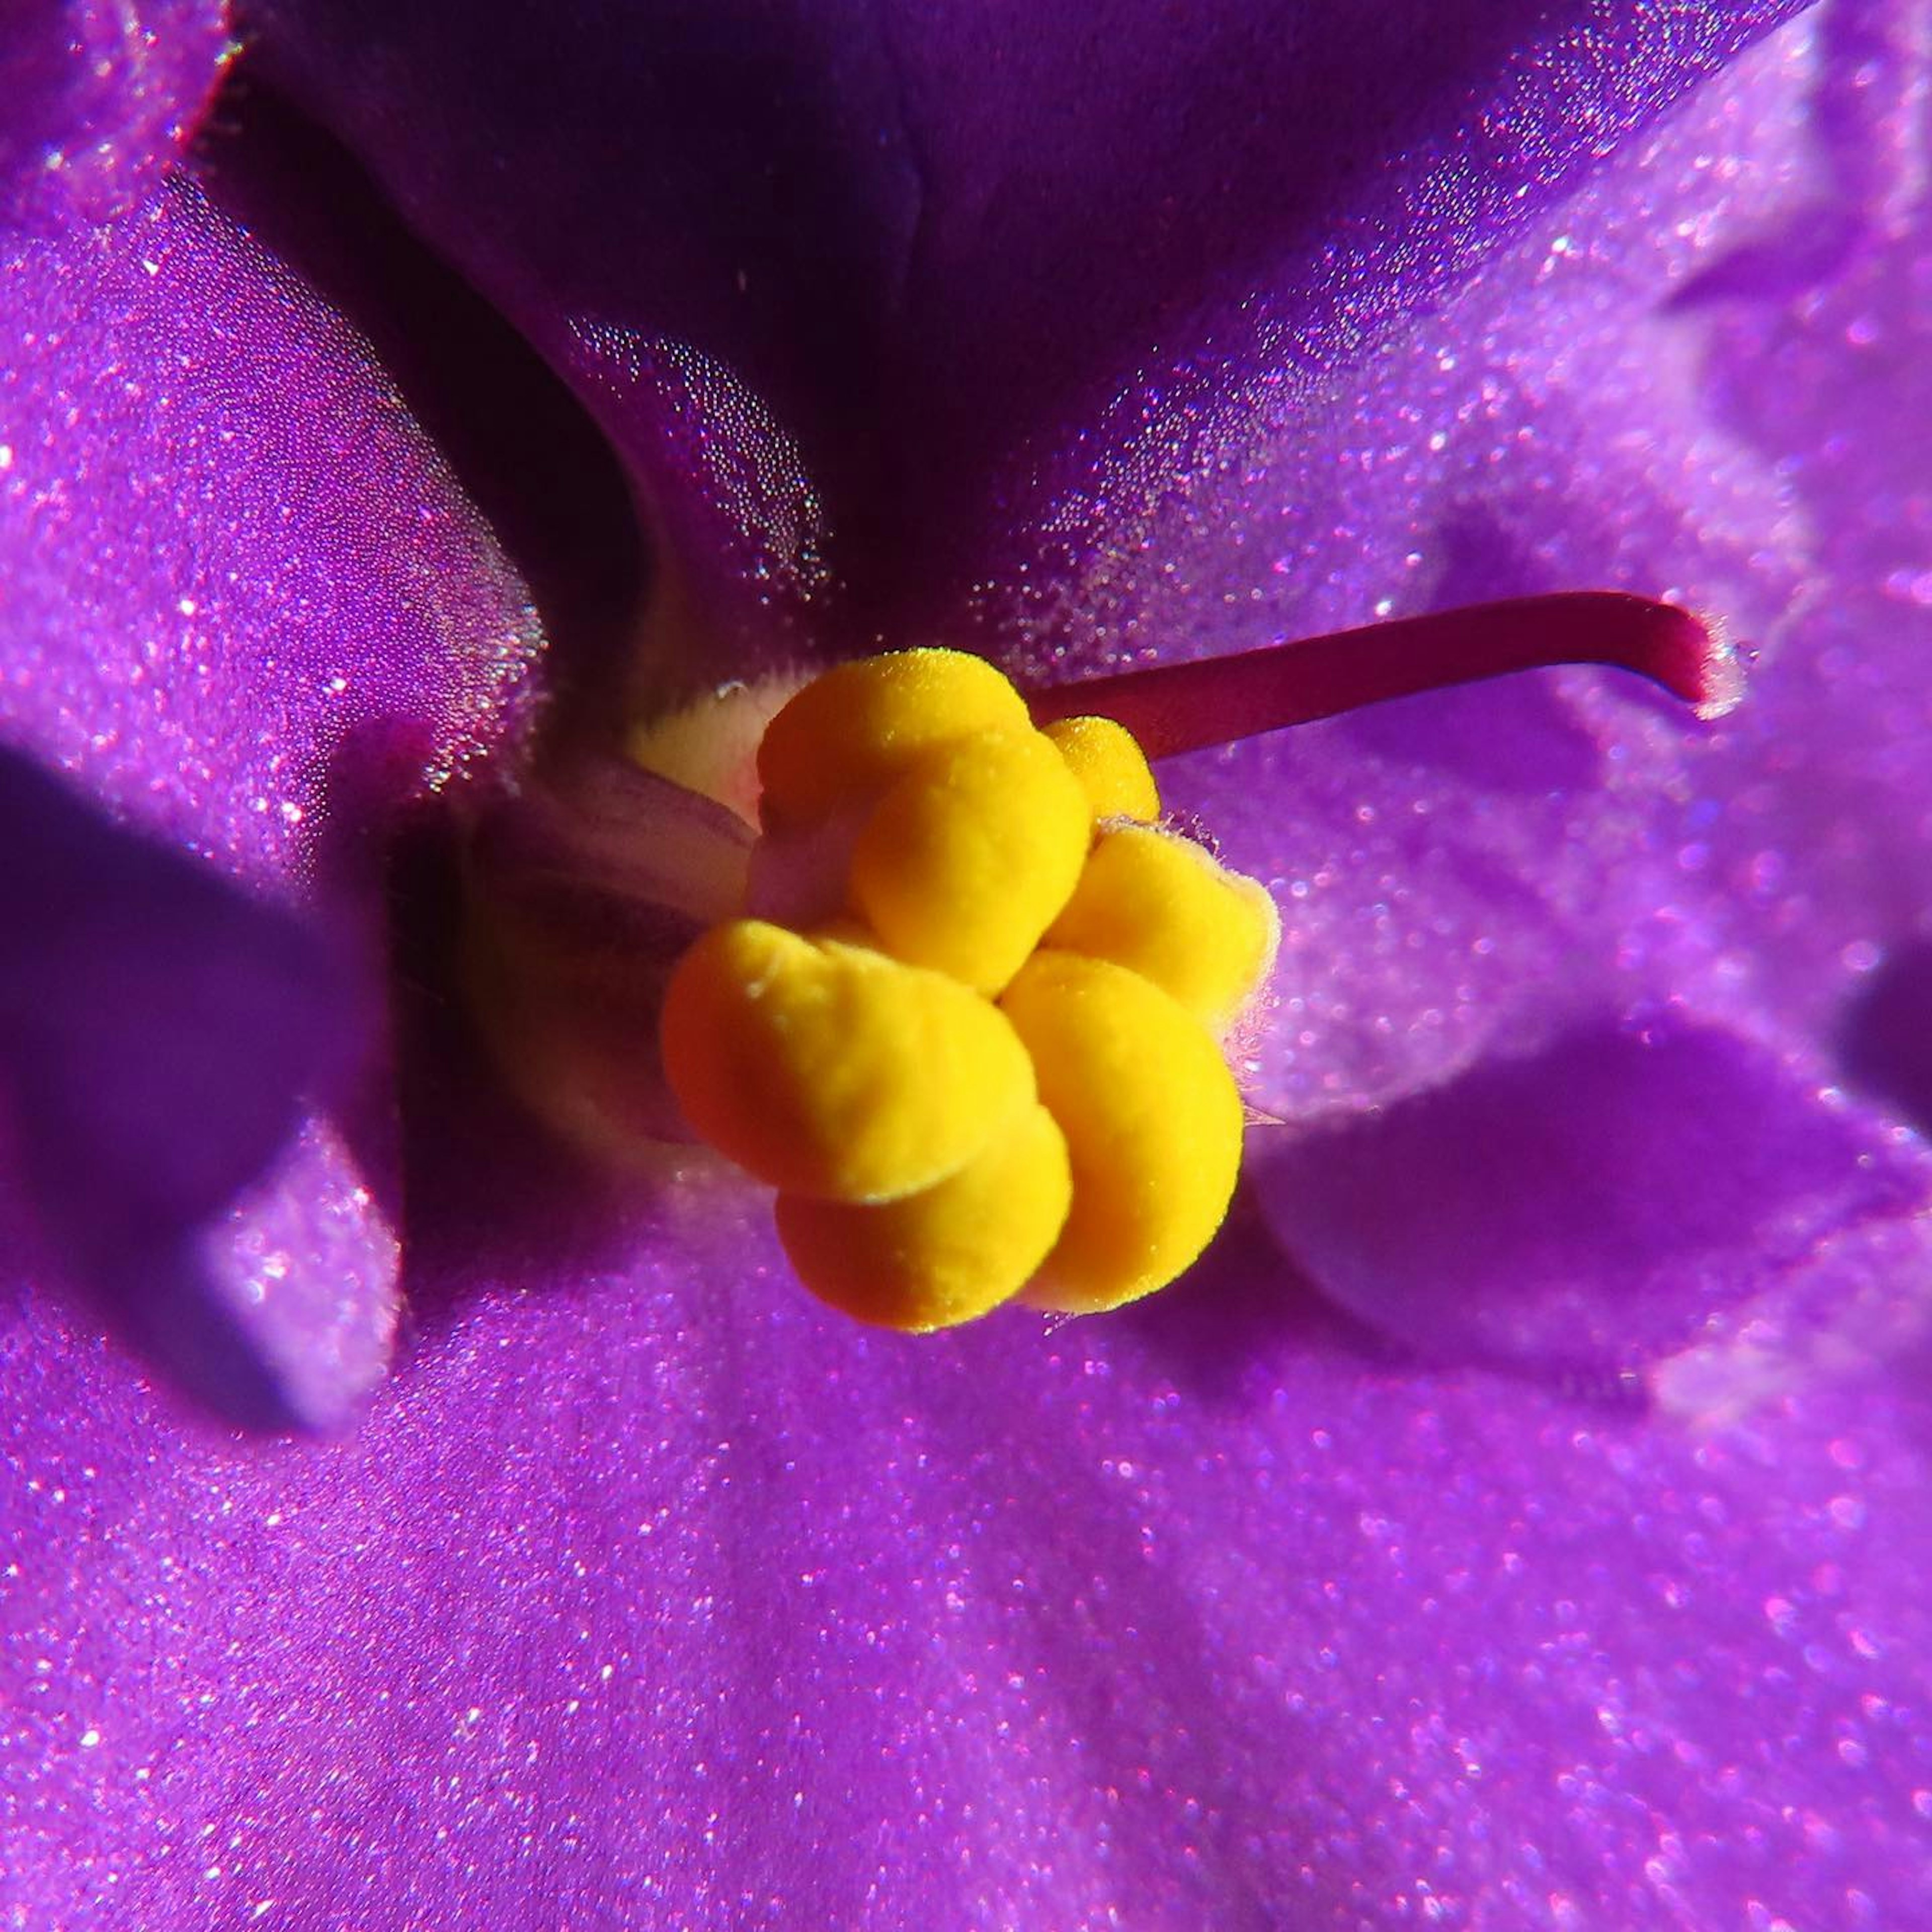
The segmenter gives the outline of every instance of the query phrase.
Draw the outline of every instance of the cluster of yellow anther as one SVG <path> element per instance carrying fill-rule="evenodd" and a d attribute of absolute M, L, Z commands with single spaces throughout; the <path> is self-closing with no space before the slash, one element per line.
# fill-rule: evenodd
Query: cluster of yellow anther
<path fill-rule="evenodd" d="M 920 1331 L 968 1321 L 1018 1293 L 1040 1306 L 1086 1312 L 1118 1306 L 1167 1283 L 1196 1258 L 1222 1220 L 1239 1167 L 1244 1110 L 1221 1044 L 1270 964 L 1279 927 L 1267 892 L 1156 823 L 1162 808 L 1148 765 L 1129 734 L 1104 718 L 1078 718 L 1036 730 L 1015 688 L 980 658 L 929 650 L 844 664 L 803 688 L 771 720 L 757 755 L 764 843 L 790 890 L 767 893 L 773 914 L 715 926 L 680 962 L 662 1018 L 665 1072 L 693 1129 L 752 1176 L 776 1189 L 780 1238 L 802 1281 L 828 1302 L 862 1319 Z"/>

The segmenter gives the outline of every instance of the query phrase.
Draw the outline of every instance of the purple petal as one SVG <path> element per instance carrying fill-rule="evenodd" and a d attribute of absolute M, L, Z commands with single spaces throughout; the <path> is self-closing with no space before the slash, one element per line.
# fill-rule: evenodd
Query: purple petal
<path fill-rule="evenodd" d="M 1815 1036 L 1786 1040 L 1798 1001 L 1760 998 L 1783 940 L 1774 907 L 1714 887 L 1696 859 L 1720 796 L 1744 802 L 1808 722 L 1796 701 L 1767 741 L 1726 735 L 1722 793 L 1670 718 L 1562 679 L 1514 717 L 1556 735 L 1486 794 L 1469 714 L 1211 761 L 1180 780 L 1306 912 L 1261 1076 L 1302 1117 L 1464 1076 L 1502 1041 L 1561 1072 L 1567 1024 L 1687 987 L 1688 1055 L 1738 1106 L 1768 1096 L 1752 1171 L 1804 1181 L 1799 1220 L 1826 1237 L 1651 1374 L 1652 1414 L 1600 1413 L 1529 1376 L 1401 1365 L 1287 1275 L 1274 1244 L 1239 1225 L 1195 1280 L 1114 1322 L 1040 1333 L 1018 1316 L 930 1345 L 854 1334 L 798 1296 L 747 1207 L 688 1177 L 632 1226 L 593 1222 L 531 1168 L 524 1256 L 476 1237 L 506 1210 L 470 1180 L 421 1205 L 422 1342 L 355 1440 L 296 1453 L 188 1441 L 96 1349 L 21 1316 L 4 1346 L 23 1415 L 0 1479 L 25 1561 L 2 1575 L 0 1858 L 51 1919 L 80 1916 L 109 1888 L 136 1921 L 558 1922 L 1660 1926 L 1910 1924 L 1930 1883 L 1925 1226 L 1896 1217 L 1888 1181 L 1916 1159 L 1787 1104 L 1815 1085 Z M 1712 154 L 1789 172 L 1789 43 L 1557 223 L 1442 319 L 1414 323 L 1357 380 L 1345 349 L 1231 358 L 1123 432 L 1166 378 L 1137 386 L 1088 461 L 1043 468 L 1034 581 L 993 586 L 1036 660 L 1252 643 L 1256 618 L 1364 616 L 1412 570 L 1480 595 L 1616 566 L 1772 602 L 1808 566 L 1758 465 L 1714 471 L 1687 312 L 1668 355 L 1642 322 L 1670 280 L 1714 249 Z M 1904 827 L 1921 814 L 1904 760 L 1885 797 Z M 1811 856 L 1793 802 L 1790 858 L 1830 877 L 1838 847 Z M 1872 1225 L 1829 1228 L 1832 1199 Z"/>
<path fill-rule="evenodd" d="M 8 680 L 0 691 L 0 730 L 149 825 L 265 884 L 363 865 L 373 820 L 448 779 L 514 731 L 526 714 L 535 622 L 515 577 L 354 335 L 256 242 L 191 188 L 177 184 L 104 232 L 76 227 L 12 243 L 4 299 L 27 352 L 0 372 L 10 439 L 0 488 Z"/>
<path fill-rule="evenodd" d="M 33 990 L 33 1022 L 9 1056 L 33 1096 L 22 1148 L 51 1233 L 130 1332 L 227 1414 L 318 1422 L 339 1417 L 369 1384 L 394 1312 L 393 1237 L 374 1196 L 394 1197 L 392 1110 L 375 982 L 385 966 L 380 841 L 401 812 L 517 734 L 526 716 L 536 624 L 517 579 L 352 334 L 260 247 L 190 188 L 172 188 L 103 230 L 70 224 L 10 238 L 0 300 L 21 347 L 0 374 L 0 739 L 68 773 L 122 817 L 214 870 L 108 832 L 22 778 L 16 804 L 34 818 L 9 863 L 40 867 L 41 915 L 16 929 L 9 969 Z M 274 903 L 297 905 L 324 931 L 332 972 L 359 988 L 352 1006 L 314 982 L 310 949 Z M 250 1244 L 292 1257 L 282 1286 L 268 1294 Z M 324 1246 L 288 1244 L 290 1218 L 338 1230 Z M 338 1108 L 369 1172 L 356 1175 L 341 1126 L 301 1108 Z"/>
<path fill-rule="evenodd" d="M 98 221 L 131 203 L 190 139 L 227 60 L 226 7 L 224 0 L 12 0 L 0 25 L 0 96 L 6 104 L 0 128 L 0 218 L 57 222 L 75 212 Z"/>
<path fill-rule="evenodd" d="M 1888 1378 L 1846 1384 L 1820 1373 L 1715 1436 L 1586 1409 L 1520 1379 L 1390 1373 L 1307 1322 L 1270 1334 L 1241 1312 L 1263 1268 L 1252 1250 L 1128 1321 L 1042 1332 L 1022 1316 L 930 1346 L 858 1334 L 796 1294 L 761 1227 L 712 1202 L 639 1242 L 633 1267 L 601 1273 L 560 1226 L 550 1292 L 478 1276 L 442 1286 L 459 1304 L 353 1442 L 242 1457 L 190 1446 L 87 1351 L 13 1357 L 34 1419 L 13 1514 L 32 1558 L 13 1585 L 4 1648 L 14 1704 L 0 1784 L 20 1794 L 8 1852 L 52 1916 L 92 1897 L 111 1869 L 121 1908 L 152 1923 L 272 1910 L 299 1924 L 352 1894 L 382 1922 L 737 1921 L 1078 1924 L 1401 1924 L 1433 1902 L 1450 1923 L 1723 1924 L 1752 1898 L 1795 1924 L 1907 1923 L 1932 1868 L 1916 1795 L 1924 1784 L 1924 1405 Z M 121 1605 L 140 1606 L 137 1652 L 112 1634 Z"/>
<path fill-rule="evenodd" d="M 0 878 L 8 914 L 0 936 L 0 1090 L 10 1103 L 8 1143 L 42 1225 L 111 1322 L 220 1415 L 260 1427 L 340 1420 L 380 1373 L 394 1315 L 394 1264 L 343 1270 L 343 1243 L 306 1239 L 345 1215 L 345 1150 L 327 1148 L 311 1126 L 299 1148 L 288 1148 L 306 1107 L 352 1099 L 368 1033 L 344 960 L 284 913 L 244 895 L 195 862 L 114 828 L 20 758 L 0 752 Z M 344 1322 L 380 1342 L 380 1350 L 317 1348 L 316 1330 Z M 277 1201 L 231 1204 L 272 1173 L 284 1175 Z M 382 1254 L 380 1220 L 370 1210 L 372 1257 Z"/>
<path fill-rule="evenodd" d="M 1588 584 L 1670 592 L 1730 617 L 1742 639 L 1770 644 L 1742 710 L 1712 731 L 1618 680 L 1569 673 L 1401 704 L 1168 766 L 1168 796 L 1210 830 L 1232 862 L 1271 882 L 1286 917 L 1277 1005 L 1253 1047 L 1252 1096 L 1264 1110 L 1296 1122 L 1456 1078 L 1487 1052 L 1534 1052 L 1582 1018 L 1669 1003 L 1782 1052 L 1819 1037 L 1818 1013 L 1763 997 L 1790 954 L 1782 932 L 1834 959 L 1853 932 L 1766 911 L 1778 888 L 1766 849 L 1801 850 L 1828 791 L 1769 781 L 1811 741 L 1812 724 L 1775 695 L 1780 632 L 1806 574 L 1780 475 L 1726 439 L 1700 395 L 1706 325 L 1670 306 L 1670 291 L 1809 182 L 1802 103 L 1810 43 L 1794 32 L 1738 66 L 1726 99 L 1648 136 L 1572 204 L 1547 214 L 1454 302 L 1395 333 L 1357 370 L 1229 367 L 1222 385 L 1181 386 L 1090 476 L 1066 476 L 1028 566 L 988 586 L 986 605 L 1027 664 L 1054 668 L 1225 651 L 1420 609 Z M 1718 214 L 1706 214 L 1709 154 L 1722 146 L 1738 170 Z M 1789 832 L 1766 838 L 1732 797 L 1788 806 Z M 1810 686 L 1802 640 L 1793 640 L 1791 674 Z M 1850 808 L 1833 844 L 1855 848 Z"/>
<path fill-rule="evenodd" d="M 24 1151 L 52 1186 L 102 1187 L 111 1198 L 96 1208 L 194 1220 L 214 1210 L 244 1183 L 288 1129 L 292 1096 L 353 1071 L 341 1064 L 352 1010 L 343 967 L 284 914 L 245 897 L 205 868 L 161 846 L 122 833 L 22 758 L 0 753 L 0 814 L 8 917 L 0 965 L 8 1057 L 33 1134 Z"/>

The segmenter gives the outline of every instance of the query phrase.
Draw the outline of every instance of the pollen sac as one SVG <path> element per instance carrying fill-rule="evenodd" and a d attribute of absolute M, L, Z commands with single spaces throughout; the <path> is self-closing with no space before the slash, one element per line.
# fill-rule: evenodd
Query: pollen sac
<path fill-rule="evenodd" d="M 1015 974 L 1074 891 L 1088 850 L 1090 820 L 1085 794 L 1053 745 L 1030 728 L 1022 733 L 987 731 L 927 753 L 885 792 L 860 833 L 852 855 L 849 884 L 853 904 L 894 956 L 947 974 L 982 992 L 995 992 Z"/>
<path fill-rule="evenodd" d="M 1042 734 L 1054 744 L 1087 795 L 1094 820 L 1120 818 L 1150 824 L 1160 816 L 1161 807 L 1157 787 L 1149 764 L 1132 734 L 1114 721 L 1105 718 L 1080 716 L 1057 721 L 1044 727 Z"/>
<path fill-rule="evenodd" d="M 809 1198 L 856 1202 L 886 1201 L 929 1186 L 962 1168 L 1034 1100 L 1032 1067 L 1010 1026 L 996 1009 L 953 980 L 836 940 L 815 942 L 762 921 L 734 920 L 712 928 L 682 957 L 666 992 L 662 1029 L 665 1075 L 687 1118 L 701 1137 L 761 1182 Z"/>
<path fill-rule="evenodd" d="M 1126 966 L 1158 986 L 1219 1036 L 1232 1027 L 1273 964 L 1280 925 L 1273 901 L 1257 881 L 1227 870 L 1193 842 L 1149 827 L 1121 824 L 1100 832 L 1070 902 L 1046 935 L 1047 945 Z"/>
<path fill-rule="evenodd" d="M 862 1321 L 912 1332 L 929 1332 L 973 1319 L 1014 1296 L 1036 1272 L 1062 1234 L 1071 1201 L 1071 1179 L 1066 1140 L 1051 1114 L 1036 1104 L 970 1163 L 932 1187 L 881 1205 L 846 1205 L 780 1194 L 775 1210 L 778 1236 L 802 1282 L 832 1306 Z"/>
<path fill-rule="evenodd" d="M 987 730 L 1030 730 L 1025 704 L 1010 683 L 988 664 L 967 653 L 932 650 L 900 652 L 840 665 L 805 686 L 770 720 L 757 754 L 761 813 L 768 827 L 829 818 L 850 800 L 875 796 L 927 751 Z"/>
<path fill-rule="evenodd" d="M 1267 892 L 1159 824 L 1159 791 L 1137 744 L 1110 720 L 1076 717 L 1036 730 L 1019 693 L 982 660 L 950 652 L 920 650 L 844 665 L 797 692 L 772 718 L 757 753 L 762 838 L 746 871 L 753 916 L 729 920 L 700 937 L 675 969 L 663 1004 L 661 1046 L 664 1072 L 688 1127 L 776 1194 L 777 1231 L 800 1280 L 832 1306 L 866 1322 L 919 1333 L 968 1321 L 1015 1297 L 1051 1310 L 1094 1312 L 1161 1287 L 1195 1260 L 1222 1220 L 1239 1167 L 1244 1111 L 1220 1047 L 1269 970 L 1278 927 Z"/>
<path fill-rule="evenodd" d="M 1028 1299 L 1036 1306 L 1084 1314 L 1117 1307 L 1163 1286 L 1197 1258 L 1223 1220 L 1238 1173 L 1244 1124 L 1241 1102 L 1228 1068 L 1204 1028 L 1176 1000 L 1138 974 L 1109 962 L 1043 949 L 1022 970 L 1000 1004 L 1033 1058 L 1041 1100 L 1066 1136 L 1074 1186 L 1068 1220 Z"/>

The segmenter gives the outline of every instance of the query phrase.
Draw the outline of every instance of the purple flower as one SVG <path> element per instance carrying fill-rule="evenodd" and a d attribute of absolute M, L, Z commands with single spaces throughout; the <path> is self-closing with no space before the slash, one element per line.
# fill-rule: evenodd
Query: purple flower
<path fill-rule="evenodd" d="M 75 0 L 0 28 L 10 120 L 0 144 L 0 803 L 10 920 L 0 938 L 10 1430 L 0 1482 L 0 1896 L 30 1924 L 344 1925 L 1892 1926 L 1911 1922 L 1932 1872 L 1924 1564 L 1928 962 L 1928 530 L 1922 46 L 1906 7 L 1843 6 L 1756 40 L 1787 8 L 1075 8 L 562 6 L 477 24 L 476 10 L 264 5 L 212 113 L 224 22 L 184 0 L 140 22 Z M 1142 1309 L 1046 1331 L 1022 1313 L 917 1342 L 842 1323 L 789 1282 L 757 1200 L 709 1180 L 613 1195 L 550 1148 L 492 1085 L 448 995 L 446 798 L 520 755 L 542 692 L 566 722 L 788 657 L 944 638 L 1036 674 L 1216 651 L 1482 597 L 1602 583 L 1720 608 L 1762 649 L 1746 705 L 1713 730 L 1594 672 L 1429 698 L 1173 764 L 1166 786 L 1282 903 L 1286 944 L 1248 1087 L 1262 1108 L 1246 1197 L 1203 1266 Z M 399 1303 L 403 1346 L 359 1424 L 326 1440 L 232 1433 L 142 1374 L 124 1336 L 234 1418 L 340 1422 L 378 1378 Z"/>

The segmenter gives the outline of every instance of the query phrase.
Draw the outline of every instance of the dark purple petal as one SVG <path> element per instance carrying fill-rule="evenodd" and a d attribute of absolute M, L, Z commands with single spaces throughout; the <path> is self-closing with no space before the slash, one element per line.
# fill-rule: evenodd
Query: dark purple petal
<path fill-rule="evenodd" d="M 200 863 L 116 829 L 16 754 L 0 756 L 0 1086 L 6 1147 L 44 1228 L 110 1319 L 218 1415 L 260 1427 L 339 1420 L 382 1372 L 395 1312 L 393 1256 L 374 1211 L 364 1266 L 344 1269 L 344 1243 L 318 1244 L 347 1155 L 313 1128 L 305 1147 L 290 1150 L 305 1108 L 354 1099 L 370 1037 L 344 960 L 282 911 L 245 896 Z M 285 1207 L 232 1203 L 273 1173 L 277 1187 L 311 1202 L 289 1228 Z M 326 1341 L 344 1323 L 367 1339 L 344 1352 Z"/>
<path fill-rule="evenodd" d="M 1484 8 L 1358 8 L 1231 0 L 1181 11 L 1146 0 L 1066 10 L 977 4 L 808 6 L 764 0 L 656 8 L 645 32 L 619 0 L 550 8 L 446 6 L 328 8 L 268 0 L 252 9 L 260 72 L 290 92 L 374 167 L 418 230 L 469 272 L 582 387 L 705 580 L 693 589 L 714 641 L 746 652 L 791 623 L 861 639 L 883 622 L 903 642 L 958 621 L 957 602 L 994 557 L 1030 546 L 1041 481 L 1088 470 L 1172 390 L 1226 386 L 1229 362 L 1306 366 L 1352 354 L 1443 289 L 1689 84 L 1793 8 L 1783 2 L 1619 14 L 1523 0 Z M 734 536 L 748 563 L 766 554 L 763 626 L 709 567 Z M 826 563 L 855 592 L 851 610 L 800 614 Z"/>
<path fill-rule="evenodd" d="M 104 1188 L 96 1211 L 194 1221 L 212 1212 L 244 1184 L 289 1128 L 293 1095 L 352 1077 L 351 1004 L 343 965 L 284 913 L 247 898 L 202 865 L 118 830 L 19 755 L 0 753 L 0 877 L 8 917 L 0 949 L 0 1037 L 31 1133 L 24 1151 L 51 1185 Z"/>

